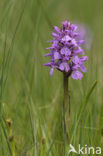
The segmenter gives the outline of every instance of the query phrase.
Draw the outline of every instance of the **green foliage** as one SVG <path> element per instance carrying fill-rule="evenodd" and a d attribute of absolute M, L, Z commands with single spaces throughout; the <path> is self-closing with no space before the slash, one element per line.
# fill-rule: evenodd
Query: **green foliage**
<path fill-rule="evenodd" d="M 102 105 L 103 97 L 103 82 L 102 70 L 103 62 L 103 46 L 102 42 L 103 38 L 103 22 L 102 18 L 103 11 L 102 7 L 103 5 L 103 1 L 91 0 L 85 0 L 87 1 L 79 0 L 74 1 L 72 0 L 42 0 L 0 0 L 0 156 L 11 156 L 14 152 L 16 156 L 63 156 L 64 144 L 62 122 L 62 111 L 63 85 L 62 74 L 56 70 L 51 79 L 49 76 L 49 69 L 42 65 L 47 61 L 43 56 L 46 52 L 45 48 L 50 46 L 46 41 L 51 39 L 50 35 L 53 25 L 59 25 L 63 20 L 67 19 L 74 22 L 83 23 L 89 26 L 93 34 L 93 43 L 90 50 L 85 50 L 87 55 L 89 56 L 89 60 L 87 64 L 87 72 L 81 82 L 70 79 L 71 112 L 70 131 L 71 142 L 76 148 L 79 143 L 84 146 L 86 144 L 89 146 L 99 146 L 103 148 L 103 103 Z M 10 136 L 7 121 L 10 117 L 12 121 L 12 133 L 14 140 L 12 149 L 12 147 L 9 136 Z M 66 145 L 66 154 L 70 146 Z"/>

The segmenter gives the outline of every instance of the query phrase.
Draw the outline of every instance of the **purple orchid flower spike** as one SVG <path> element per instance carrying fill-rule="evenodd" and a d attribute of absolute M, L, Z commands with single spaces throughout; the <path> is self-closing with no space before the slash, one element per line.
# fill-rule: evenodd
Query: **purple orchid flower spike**
<path fill-rule="evenodd" d="M 48 53 L 45 55 L 43 56 L 48 57 L 50 57 L 52 61 L 43 65 L 51 67 L 50 74 L 51 75 L 53 74 L 54 68 L 55 68 L 64 73 L 68 76 L 72 75 L 72 78 L 77 80 L 78 79 L 82 80 L 83 74 L 80 72 L 86 72 L 86 69 L 84 65 L 85 61 L 89 60 L 87 56 L 82 56 L 82 57 L 79 55 L 84 55 L 84 52 L 82 48 L 81 47 L 82 44 L 84 44 L 84 41 L 82 35 L 81 37 L 81 32 L 79 32 L 78 26 L 74 24 L 72 24 L 68 21 L 67 20 L 63 22 L 62 21 L 62 26 L 63 27 L 59 28 L 56 26 L 54 26 L 54 32 L 52 33 L 53 39 L 51 42 L 52 42 L 52 46 L 49 48 L 47 49 L 50 49 L 50 53 Z"/>
<path fill-rule="evenodd" d="M 51 47 L 47 48 L 50 50 L 50 53 L 48 53 L 44 56 L 46 57 L 50 57 L 51 59 L 51 61 L 43 65 L 50 67 L 50 77 L 53 73 L 55 68 L 63 73 L 64 85 L 64 92 L 63 109 L 63 121 L 64 135 L 66 136 L 67 140 L 70 140 L 69 132 L 70 130 L 70 102 L 69 85 L 69 77 L 72 76 L 72 78 L 76 80 L 80 79 L 81 80 L 83 76 L 83 72 L 84 73 L 87 71 L 85 66 L 84 64 L 88 59 L 88 57 L 84 55 L 84 51 L 81 46 L 82 45 L 84 44 L 84 40 L 81 32 L 78 31 L 78 26 L 74 24 L 72 24 L 68 21 L 67 20 L 63 22 L 62 21 L 62 26 L 63 27 L 59 28 L 56 26 L 54 26 L 54 32 L 52 33 L 53 39 L 51 42 L 52 43 Z M 68 118 L 68 113 L 69 115 L 69 121 Z M 69 107 L 68 105 L 69 103 Z M 67 111 L 67 115 L 66 113 Z"/>

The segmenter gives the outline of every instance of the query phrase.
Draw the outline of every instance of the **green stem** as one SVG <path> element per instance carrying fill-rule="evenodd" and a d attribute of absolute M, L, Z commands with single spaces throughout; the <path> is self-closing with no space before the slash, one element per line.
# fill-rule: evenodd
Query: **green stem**
<path fill-rule="evenodd" d="M 69 78 L 64 72 L 63 78 L 64 76 L 64 99 L 63 106 L 64 110 L 63 108 L 64 112 L 64 129 L 65 137 L 67 141 L 68 144 L 70 139 L 69 137 L 70 135 L 70 102 L 69 87 Z"/>

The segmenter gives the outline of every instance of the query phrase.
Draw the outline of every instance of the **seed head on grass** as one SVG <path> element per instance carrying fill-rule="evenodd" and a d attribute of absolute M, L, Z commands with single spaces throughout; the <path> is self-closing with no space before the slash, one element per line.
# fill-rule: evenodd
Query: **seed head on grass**
<path fill-rule="evenodd" d="M 53 73 L 55 68 L 64 73 L 68 76 L 72 75 L 72 78 L 75 79 L 82 79 L 83 75 L 82 72 L 86 72 L 87 71 L 84 65 L 84 64 L 88 59 L 88 57 L 84 55 L 84 52 L 81 46 L 83 43 L 84 45 L 84 39 L 83 41 L 80 37 L 80 32 L 78 32 L 78 26 L 74 24 L 73 24 L 66 20 L 62 23 L 62 27 L 60 28 L 59 28 L 56 26 L 54 26 L 54 32 L 52 32 L 53 40 L 51 41 L 52 45 L 52 46 L 46 49 L 50 49 L 50 53 L 48 53 L 45 55 L 43 56 L 48 57 L 52 58 L 51 59 L 51 61 L 43 65 L 50 67 L 50 77 Z"/>
<path fill-rule="evenodd" d="M 9 118 L 6 120 L 9 127 L 10 128 L 12 128 L 12 120 Z"/>

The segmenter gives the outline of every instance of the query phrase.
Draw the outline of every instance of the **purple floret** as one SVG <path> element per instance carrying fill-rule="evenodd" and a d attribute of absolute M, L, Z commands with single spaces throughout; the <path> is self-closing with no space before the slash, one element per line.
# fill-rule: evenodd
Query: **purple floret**
<path fill-rule="evenodd" d="M 72 78 L 75 79 L 81 79 L 83 76 L 84 75 L 80 72 L 85 72 L 87 71 L 85 65 L 84 67 L 84 63 L 88 60 L 88 57 L 86 56 L 81 56 L 79 55 L 84 55 L 84 51 L 83 50 L 80 46 L 83 44 L 84 44 L 84 40 L 81 40 L 83 39 L 77 36 L 80 36 L 80 32 L 76 31 L 78 30 L 78 26 L 70 23 L 69 21 L 65 21 L 62 23 L 62 27 L 60 29 L 56 26 L 54 26 L 54 32 L 52 32 L 53 40 L 50 42 L 52 43 L 51 47 L 50 47 L 46 49 L 50 49 L 50 53 L 48 53 L 45 55 L 43 56 L 48 57 L 52 58 L 50 59 L 52 60 L 48 63 L 44 64 L 44 65 L 49 67 L 51 68 L 50 73 L 50 75 L 52 75 L 54 71 L 54 68 L 58 69 L 58 70 L 67 74 L 67 76 L 70 76 L 72 73 Z"/>

